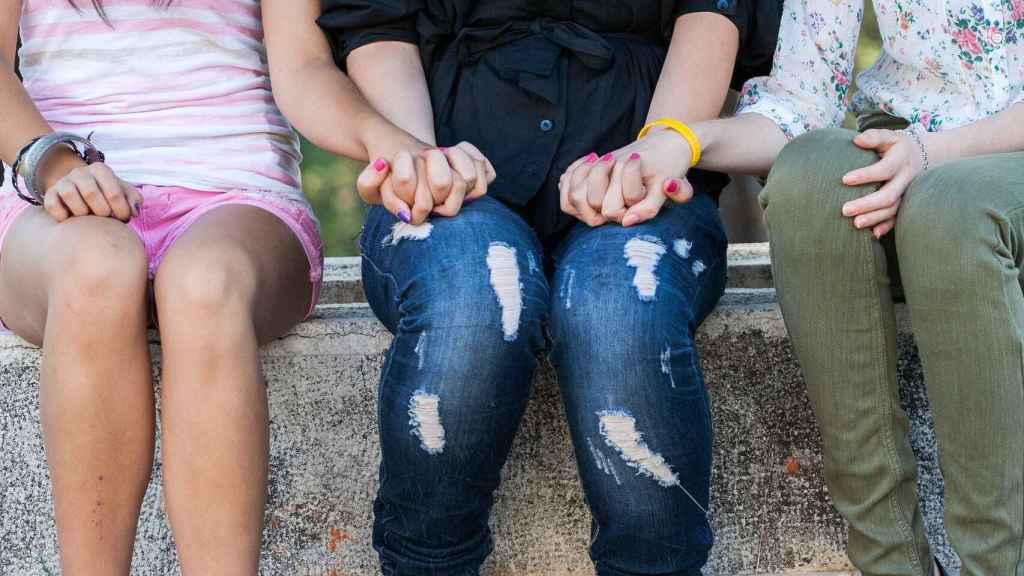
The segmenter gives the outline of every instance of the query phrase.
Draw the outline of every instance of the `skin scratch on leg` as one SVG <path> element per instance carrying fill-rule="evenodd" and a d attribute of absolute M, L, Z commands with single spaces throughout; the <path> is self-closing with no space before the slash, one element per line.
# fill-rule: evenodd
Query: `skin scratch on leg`
<path fill-rule="evenodd" d="M 661 258 L 666 252 L 665 246 L 659 239 L 649 236 L 641 236 L 630 239 L 624 246 L 624 256 L 627 261 L 627 265 L 636 269 L 633 282 L 639 297 L 643 301 L 653 301 L 657 290 L 658 282 L 655 272 L 657 266 Z"/>
<path fill-rule="evenodd" d="M 707 511 L 680 482 L 679 477 L 661 455 L 654 452 L 647 446 L 642 434 L 637 430 L 635 418 L 622 411 L 600 411 L 596 413 L 599 419 L 599 430 L 607 445 L 616 450 L 625 463 L 636 470 L 639 475 L 655 479 L 662 487 L 679 487 L 700 510 L 707 515 Z"/>
<path fill-rule="evenodd" d="M 503 243 L 492 243 L 489 248 L 486 261 L 490 271 L 490 280 L 502 310 L 502 326 L 505 340 L 511 342 L 517 338 L 523 304 L 522 299 L 522 286 L 520 282 L 520 272 L 515 248 Z"/>
<path fill-rule="evenodd" d="M 423 390 L 419 390 L 410 399 L 408 414 L 410 418 L 409 423 L 412 428 L 412 433 L 420 439 L 421 446 L 428 454 L 435 455 L 443 453 L 446 441 L 445 436 L 445 430 L 441 422 L 439 410 L 440 400 L 439 395 L 427 393 Z"/>
<path fill-rule="evenodd" d="M 434 226 L 428 222 L 418 225 L 414 225 L 401 222 L 396 222 L 392 228 L 392 232 L 383 239 L 383 246 L 396 246 L 402 241 L 408 239 L 408 240 L 421 241 L 427 239 L 430 235 Z"/>

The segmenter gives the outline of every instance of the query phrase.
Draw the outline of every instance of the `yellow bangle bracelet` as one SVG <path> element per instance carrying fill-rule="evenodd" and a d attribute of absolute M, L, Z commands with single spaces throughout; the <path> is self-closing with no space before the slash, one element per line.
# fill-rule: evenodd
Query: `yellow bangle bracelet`
<path fill-rule="evenodd" d="M 679 133 L 687 142 L 690 146 L 691 150 L 691 157 L 690 168 L 694 167 L 699 163 L 701 156 L 701 144 L 695 132 L 687 125 L 679 121 L 668 118 L 662 118 L 649 123 L 642 128 L 637 137 L 637 140 L 644 138 L 650 130 L 656 126 L 663 126 Z"/>

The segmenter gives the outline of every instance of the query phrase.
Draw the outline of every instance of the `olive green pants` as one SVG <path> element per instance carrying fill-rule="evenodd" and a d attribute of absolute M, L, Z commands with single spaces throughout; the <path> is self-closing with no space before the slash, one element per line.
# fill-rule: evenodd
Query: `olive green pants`
<path fill-rule="evenodd" d="M 910 447 L 908 420 L 898 404 L 896 328 L 892 290 L 900 277 L 914 332 L 917 338 L 935 422 L 946 492 L 945 521 L 952 545 L 962 559 L 964 576 L 1024 576 L 1024 296 L 1021 273 L 1024 250 L 1024 153 L 992 155 L 955 161 L 919 175 L 906 192 L 894 232 L 877 242 L 869 230 L 858 230 L 840 213 L 843 203 L 874 191 L 875 186 L 847 187 L 840 182 L 846 172 L 878 161 L 875 153 L 857 148 L 850 130 L 826 129 L 798 137 L 781 152 L 762 195 L 770 235 L 773 266 L 780 305 L 804 374 L 823 438 L 825 476 L 835 505 L 850 524 L 849 558 L 866 575 L 930 575 L 931 561 L 916 493 L 916 462 Z"/>

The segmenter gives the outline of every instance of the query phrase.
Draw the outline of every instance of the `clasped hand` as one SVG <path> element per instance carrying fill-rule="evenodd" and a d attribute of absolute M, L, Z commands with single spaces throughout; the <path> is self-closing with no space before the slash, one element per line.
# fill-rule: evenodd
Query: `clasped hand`
<path fill-rule="evenodd" d="M 450 217 L 459 213 L 464 203 L 486 195 L 488 186 L 497 177 L 491 162 L 473 145 L 466 141 L 450 148 L 435 148 L 419 143 L 403 147 L 393 154 L 378 155 L 363 171 L 357 180 L 357 192 L 368 204 L 381 204 L 391 213 L 406 223 L 421 224 L 432 214 Z"/>
<path fill-rule="evenodd" d="M 561 209 L 592 227 L 614 222 L 629 227 L 656 217 L 667 201 L 685 203 L 692 198 L 694 191 L 686 177 L 691 157 L 690 145 L 682 136 L 671 130 L 658 127 L 644 138 L 600 157 L 593 152 L 570 165 L 560 178 L 559 184 Z"/>

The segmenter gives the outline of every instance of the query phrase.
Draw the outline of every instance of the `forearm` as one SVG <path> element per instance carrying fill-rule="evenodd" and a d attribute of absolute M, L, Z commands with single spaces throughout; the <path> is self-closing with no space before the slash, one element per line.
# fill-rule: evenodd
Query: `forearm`
<path fill-rule="evenodd" d="M 265 38 L 275 99 L 288 120 L 308 139 L 319 147 L 333 153 L 360 160 L 370 160 L 370 155 L 385 155 L 400 148 L 422 146 L 416 139 L 387 120 L 371 105 L 353 82 L 335 64 L 327 38 L 316 23 L 321 7 L 320 0 L 264 0 L 262 4 Z"/>
<path fill-rule="evenodd" d="M 934 167 L 961 158 L 1000 153 L 1024 151 L 1024 106 L 1023 102 L 1010 107 L 998 114 L 961 127 L 941 132 L 929 133 L 923 139 L 930 165 Z"/>
<path fill-rule="evenodd" d="M 390 122 L 427 144 L 436 145 L 432 105 L 418 47 L 413 44 L 402 42 L 376 42 L 357 48 L 350 53 L 346 63 L 349 75 L 371 106 Z"/>
<path fill-rule="evenodd" d="M 50 133 L 52 129 L 37 109 L 14 72 L 13 63 L 0 57 L 0 108 L 3 112 L 0 116 L 0 159 L 9 166 L 13 164 L 22 148 L 37 137 Z M 40 188 L 45 191 L 57 180 L 73 168 L 84 164 L 74 151 L 61 148 L 48 155 L 45 162 L 39 167 Z"/>
<path fill-rule="evenodd" d="M 728 118 L 699 122 L 691 125 L 702 145 L 702 155 L 698 168 L 715 171 L 756 175 L 766 175 L 770 170 L 775 160 L 788 141 L 782 130 L 770 119 L 760 114 L 750 113 Z"/>
<path fill-rule="evenodd" d="M 725 102 L 739 44 L 738 32 L 735 26 L 724 17 L 710 13 L 695 13 L 682 16 L 677 21 L 671 46 L 648 115 L 648 122 L 665 117 L 678 119 L 686 123 L 695 131 L 702 148 L 702 158 L 698 167 L 712 170 L 758 174 L 767 173 L 774 159 L 786 142 L 784 134 L 772 121 L 760 115 L 747 115 L 726 119 L 718 119 Z"/>
<path fill-rule="evenodd" d="M 667 117 L 690 123 L 718 117 L 726 99 L 739 45 L 738 30 L 726 17 L 713 13 L 699 12 L 681 16 L 676 22 L 672 39 L 667 56 L 648 114 L 648 122 Z"/>
<path fill-rule="evenodd" d="M 352 81 L 341 72 L 330 58 L 314 59 L 293 67 L 272 68 L 275 98 L 282 111 L 295 128 L 316 146 L 333 153 L 368 162 L 370 153 L 381 152 L 377 141 L 416 141 L 413 137 L 391 123 L 369 104 Z"/>

